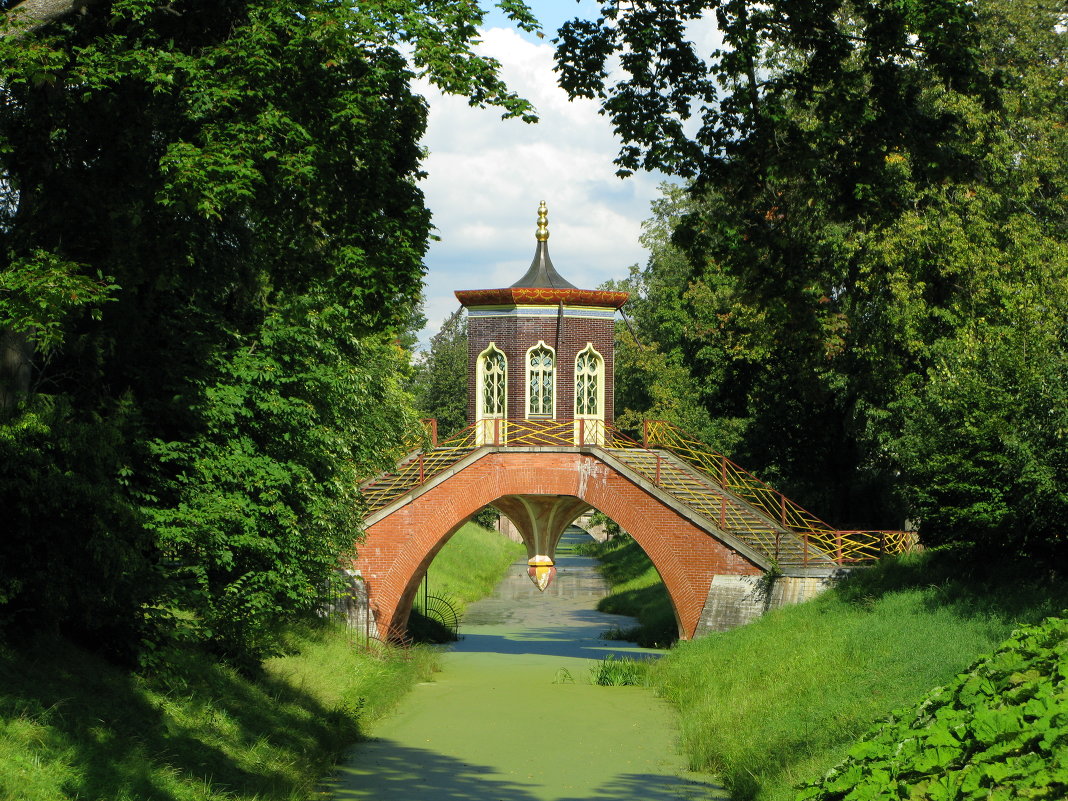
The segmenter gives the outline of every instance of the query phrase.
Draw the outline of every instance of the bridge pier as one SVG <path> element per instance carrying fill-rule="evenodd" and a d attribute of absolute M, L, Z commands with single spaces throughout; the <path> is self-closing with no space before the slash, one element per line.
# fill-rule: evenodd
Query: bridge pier
<path fill-rule="evenodd" d="M 728 630 L 749 623 L 771 610 L 810 599 L 827 589 L 848 570 L 840 568 L 800 570 L 771 579 L 767 573 L 761 576 L 717 575 L 712 577 L 705 603 L 694 636 Z"/>
<path fill-rule="evenodd" d="M 504 496 L 494 502 L 494 506 L 509 518 L 519 531 L 527 548 L 531 579 L 540 590 L 545 591 L 555 575 L 555 550 L 564 531 L 580 515 L 590 508 L 589 504 L 573 496 L 559 495 L 528 495 Z"/>

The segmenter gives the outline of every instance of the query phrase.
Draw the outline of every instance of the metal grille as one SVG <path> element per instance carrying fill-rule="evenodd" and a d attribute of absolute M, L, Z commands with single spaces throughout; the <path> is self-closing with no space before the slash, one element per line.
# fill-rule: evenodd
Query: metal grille
<path fill-rule="evenodd" d="M 487 416 L 502 416 L 504 412 L 506 383 L 506 363 L 504 355 L 500 351 L 492 350 L 483 357 L 483 414 Z"/>
<path fill-rule="evenodd" d="M 529 414 L 551 416 L 553 411 L 554 355 L 548 348 L 540 347 L 531 351 L 529 355 L 528 387 L 529 395 Z"/>
<path fill-rule="evenodd" d="M 594 416 L 599 414 L 598 393 L 598 385 L 601 363 L 601 358 L 588 349 L 578 355 L 576 363 L 576 414 Z"/>

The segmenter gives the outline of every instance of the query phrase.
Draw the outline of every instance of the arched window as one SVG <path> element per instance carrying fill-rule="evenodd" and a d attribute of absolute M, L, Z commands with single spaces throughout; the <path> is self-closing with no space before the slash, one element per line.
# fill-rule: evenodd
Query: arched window
<path fill-rule="evenodd" d="M 478 419 L 506 417 L 507 363 L 505 355 L 493 343 L 479 356 L 478 369 Z"/>
<path fill-rule="evenodd" d="M 591 344 L 576 356 L 575 377 L 575 417 L 599 418 L 603 417 L 603 359 L 593 348 Z"/>
<path fill-rule="evenodd" d="M 555 354 L 543 341 L 527 353 L 528 369 L 528 383 L 527 406 L 528 416 L 550 417 L 554 416 Z"/>

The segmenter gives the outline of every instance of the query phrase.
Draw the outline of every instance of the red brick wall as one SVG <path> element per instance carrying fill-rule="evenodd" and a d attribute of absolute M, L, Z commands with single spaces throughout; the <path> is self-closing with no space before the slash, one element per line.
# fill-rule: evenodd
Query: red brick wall
<path fill-rule="evenodd" d="M 372 609 L 382 631 L 405 624 L 419 582 L 436 553 L 461 524 L 477 510 L 503 496 L 530 494 L 567 495 L 581 498 L 627 529 L 650 557 L 668 588 L 683 638 L 693 637 L 714 574 L 759 575 L 759 568 L 591 454 L 556 452 L 543 453 L 497 452 L 486 455 L 368 528 L 365 541 L 359 546 L 355 564 L 366 580 Z"/>
<path fill-rule="evenodd" d="M 523 317 L 514 314 L 506 317 L 470 317 L 468 325 L 469 350 L 468 369 L 468 422 L 475 422 L 477 359 L 492 341 L 506 356 L 508 363 L 508 418 L 523 418 L 526 412 L 526 352 L 541 340 L 556 351 L 556 420 L 574 419 L 574 369 L 576 356 L 590 344 L 604 358 L 605 380 L 605 420 L 611 422 L 614 418 L 614 320 L 564 317 L 557 342 L 558 317 Z"/>

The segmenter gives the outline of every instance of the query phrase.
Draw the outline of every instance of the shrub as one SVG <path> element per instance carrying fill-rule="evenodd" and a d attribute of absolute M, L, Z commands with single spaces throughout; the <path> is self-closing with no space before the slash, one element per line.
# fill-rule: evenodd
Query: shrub
<path fill-rule="evenodd" d="M 796 801 L 873 801 L 877 799 L 924 798 L 933 801 L 996 799 L 1062 799 L 1068 796 L 1068 706 L 1065 701 L 1068 690 L 1068 619 L 1052 618 L 1041 624 L 1022 627 L 991 656 L 976 663 L 948 686 L 933 690 L 916 708 L 894 713 L 849 750 L 849 757 L 820 780 L 803 786 Z"/>

